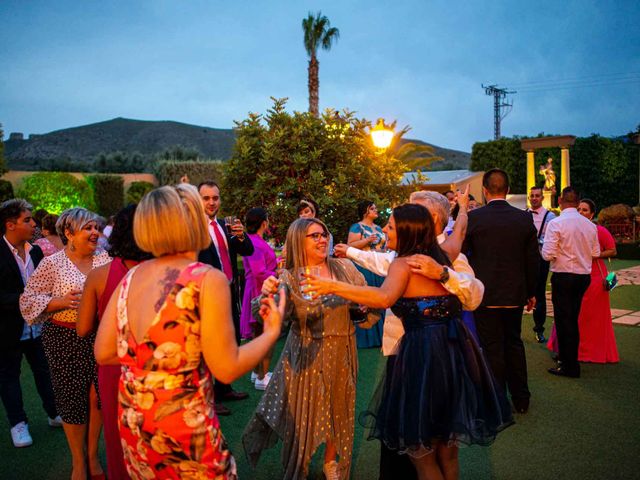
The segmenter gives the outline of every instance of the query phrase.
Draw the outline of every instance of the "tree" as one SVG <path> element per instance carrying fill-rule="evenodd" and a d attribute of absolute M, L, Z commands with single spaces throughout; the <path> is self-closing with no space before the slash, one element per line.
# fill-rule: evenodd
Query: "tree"
<path fill-rule="evenodd" d="M 336 27 L 331 27 L 329 19 L 319 12 L 314 16 L 310 11 L 308 17 L 302 21 L 302 26 L 304 33 L 304 43 L 305 49 L 309 57 L 308 74 L 309 106 L 309 112 L 318 118 L 319 114 L 319 62 L 317 58 L 317 52 L 319 47 L 325 50 L 330 50 L 333 42 L 338 40 L 339 36 L 339 31 Z"/>
<path fill-rule="evenodd" d="M 300 199 L 307 196 L 319 203 L 321 219 L 327 223 L 337 242 L 346 240 L 349 225 L 357 221 L 356 206 L 361 199 L 374 200 L 383 214 L 388 208 L 404 199 L 404 191 L 398 186 L 406 169 L 398 159 L 386 153 L 380 153 L 375 149 L 367 132 L 371 122 L 357 118 L 350 112 L 341 113 L 328 111 L 319 118 L 309 113 L 295 112 L 291 114 L 285 111 L 286 99 L 274 99 L 274 105 L 265 116 L 252 112 L 247 119 L 236 123 L 236 143 L 232 157 L 226 166 L 222 191 L 224 212 L 241 217 L 252 207 L 263 206 L 269 210 L 271 226 L 277 242 L 283 242 L 288 226 L 296 217 L 295 208 Z"/>
<path fill-rule="evenodd" d="M 403 141 L 402 137 L 412 129 L 408 126 L 402 127 L 402 129 L 395 133 L 391 143 L 388 148 L 387 153 L 405 164 L 408 171 L 422 170 L 426 170 L 431 163 L 435 161 L 443 160 L 444 157 L 436 156 L 434 148 L 429 145 L 422 145 L 408 141 Z M 394 132 L 397 124 L 395 120 L 388 128 Z"/>
<path fill-rule="evenodd" d="M 8 170 L 5 160 L 4 156 L 4 152 L 3 133 L 2 124 L 0 124 L 0 176 L 4 175 Z"/>
<path fill-rule="evenodd" d="M 23 198 L 33 205 L 34 211 L 41 208 L 50 213 L 59 214 L 66 209 L 74 207 L 84 207 L 95 212 L 95 203 L 92 189 L 85 179 L 79 179 L 68 173 L 58 172 L 39 172 L 28 176 L 23 179 L 17 194 L 17 198 Z"/>

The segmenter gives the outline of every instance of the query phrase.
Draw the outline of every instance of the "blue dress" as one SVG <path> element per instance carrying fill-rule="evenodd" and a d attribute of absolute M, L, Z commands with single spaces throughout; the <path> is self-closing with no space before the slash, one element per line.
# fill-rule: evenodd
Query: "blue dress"
<path fill-rule="evenodd" d="M 504 393 L 496 383 L 477 342 L 460 319 L 462 305 L 454 295 L 400 298 L 391 309 L 402 320 L 405 331 L 396 358 L 390 363 L 368 409 L 360 415 L 360 422 L 369 429 L 368 439 L 378 438 L 390 449 L 417 457 L 433 452 L 431 440 L 436 439 L 449 445 L 466 444 L 489 445 L 499 432 L 513 423 L 511 409 Z"/>
<path fill-rule="evenodd" d="M 380 347 L 382 343 L 384 320 L 384 311 L 379 322 L 369 329 L 365 329 L 361 328 L 356 325 L 356 342 L 358 348 L 369 348 Z M 350 228 L 349 233 L 360 234 L 362 239 L 376 235 L 379 239 L 370 246 L 362 250 L 386 251 L 386 236 L 380 227 L 375 224 L 373 229 L 367 225 L 360 223 L 355 223 Z M 356 268 L 364 277 L 368 286 L 379 287 L 384 283 L 384 277 L 375 274 L 368 270 L 361 267 L 356 264 Z"/>

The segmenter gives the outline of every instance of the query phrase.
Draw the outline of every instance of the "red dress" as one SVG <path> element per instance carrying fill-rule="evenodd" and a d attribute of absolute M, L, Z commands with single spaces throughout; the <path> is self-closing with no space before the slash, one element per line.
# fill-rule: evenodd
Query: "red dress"
<path fill-rule="evenodd" d="M 127 302 L 129 284 L 138 267 L 133 268 L 124 280 L 117 306 L 118 328 L 118 353 L 122 366 L 119 399 L 119 414 L 120 432 L 125 461 L 130 477 L 137 479 L 165 478 L 214 479 L 237 479 L 235 460 L 226 445 L 214 408 L 212 377 L 204 361 L 200 343 L 199 292 L 204 275 L 211 267 L 198 263 L 193 263 L 183 270 L 144 337 L 137 343 L 130 331 L 127 316 L 127 308 L 136 308 Z"/>
<path fill-rule="evenodd" d="M 608 272 L 603 259 L 594 259 L 592 263 L 591 282 L 583 298 L 578 321 L 580 339 L 578 356 L 578 360 L 582 362 L 607 363 L 615 363 L 619 361 L 619 357 L 614 333 L 611 314 L 609 292 L 604 289 L 603 282 Z M 616 242 L 606 228 L 597 225 L 597 233 L 601 251 L 614 248 Z M 547 347 L 553 351 L 558 351 L 557 346 L 555 324 Z"/>

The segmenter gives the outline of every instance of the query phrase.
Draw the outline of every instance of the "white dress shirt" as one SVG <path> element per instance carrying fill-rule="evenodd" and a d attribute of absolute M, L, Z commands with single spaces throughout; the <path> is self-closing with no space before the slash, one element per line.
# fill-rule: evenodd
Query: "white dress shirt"
<path fill-rule="evenodd" d="M 220 270 L 224 272 L 224 267 L 222 264 L 222 257 L 220 253 L 220 248 L 213 228 L 217 229 L 221 234 L 228 252 L 229 252 L 229 247 L 227 237 L 227 233 L 218 222 L 216 217 L 212 220 L 207 217 L 208 223 L 209 223 L 208 228 L 210 236 L 215 247 L 217 253 L 220 260 Z M 233 275 L 233 272 L 230 273 Z"/>
<path fill-rule="evenodd" d="M 546 232 L 541 254 L 544 259 L 551 262 L 550 267 L 551 272 L 561 273 L 590 274 L 592 266 L 592 259 L 600 256 L 600 249 L 597 234 L 597 226 L 577 212 L 576 208 L 564 208 L 560 216 L 549 222 Z"/>
<path fill-rule="evenodd" d="M 25 259 L 23 260 L 18 251 L 7 239 L 6 236 L 3 236 L 4 240 L 13 254 L 20 271 L 24 286 L 26 285 L 29 278 L 33 273 L 35 269 L 34 264 L 30 255 L 30 252 L 33 247 L 29 242 L 25 242 L 24 249 Z M 25 340 L 34 339 L 40 336 L 41 332 L 41 326 L 37 325 L 29 326 L 25 320 L 22 335 L 20 339 L 21 341 Z"/>
<path fill-rule="evenodd" d="M 556 218 L 556 216 L 553 212 L 549 211 L 543 206 L 542 206 L 537 209 L 538 210 L 530 209 L 528 210 L 532 213 L 533 221 L 534 225 L 536 229 L 540 243 L 542 243 L 549 223 L 552 219 Z M 542 226 L 542 222 L 545 217 L 545 214 L 547 214 L 546 219 L 544 226 Z M 542 234 L 540 234 L 541 225 L 543 229 Z"/>
<path fill-rule="evenodd" d="M 464 310 L 474 311 L 480 304 L 482 300 L 484 292 L 484 286 L 482 282 L 476 278 L 473 270 L 464 254 L 460 254 L 452 263 L 452 269 L 449 269 L 449 280 L 442 284 L 445 289 L 454 295 L 458 297 L 462 304 Z M 347 257 L 362 267 L 378 275 L 386 277 L 390 266 L 396 256 L 396 252 L 392 251 L 383 252 L 367 251 L 363 251 L 349 246 L 346 253 Z M 441 243 L 447 238 L 443 233 L 438 236 L 438 242 Z"/>

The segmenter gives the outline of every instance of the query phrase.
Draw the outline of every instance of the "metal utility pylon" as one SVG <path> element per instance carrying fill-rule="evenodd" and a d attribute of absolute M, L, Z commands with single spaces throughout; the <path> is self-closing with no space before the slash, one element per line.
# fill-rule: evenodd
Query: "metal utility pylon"
<path fill-rule="evenodd" d="M 482 83 L 482 88 L 484 88 L 486 94 L 494 97 L 494 139 L 498 139 L 501 138 L 501 121 L 506 117 L 513 107 L 513 103 L 506 102 L 506 95 L 517 93 L 516 91 L 509 91 L 505 88 L 500 88 L 496 85 L 492 85 L 486 86 Z"/>

